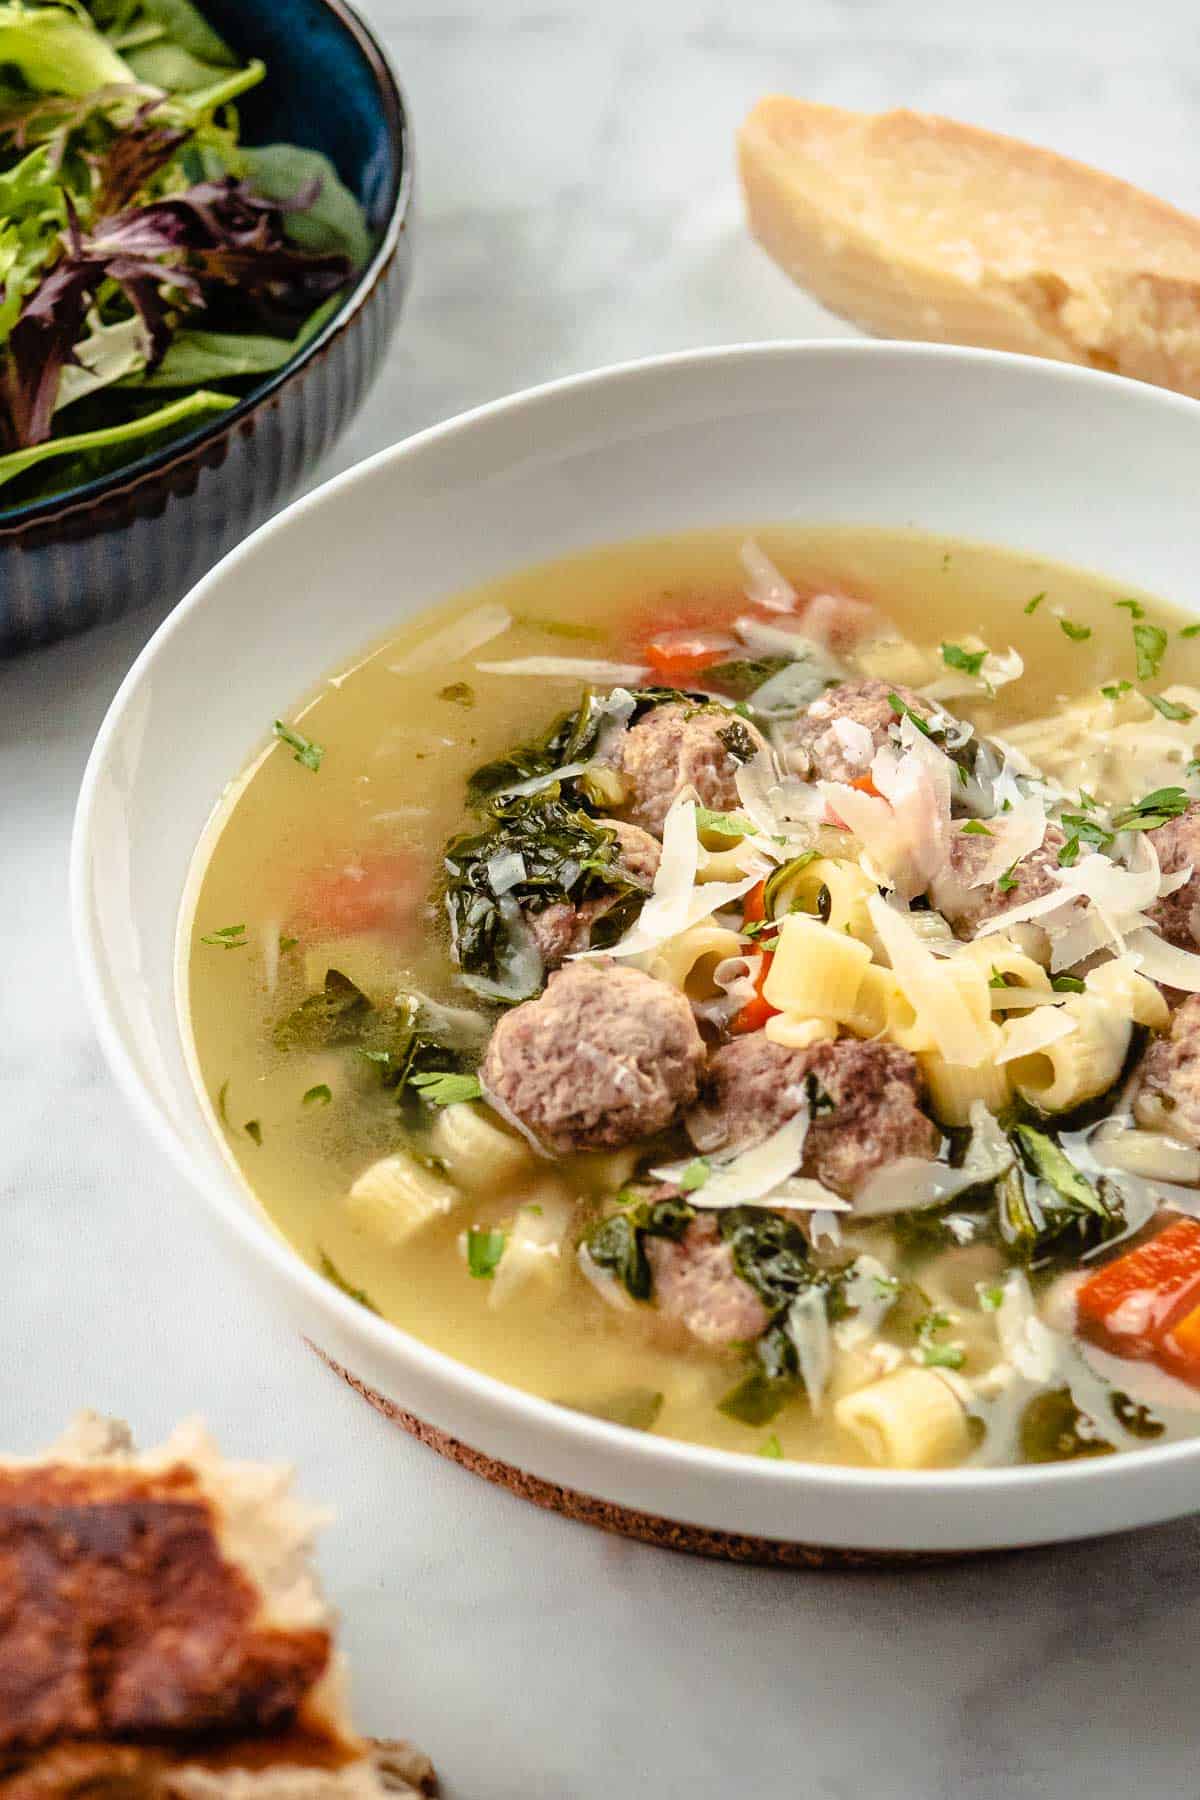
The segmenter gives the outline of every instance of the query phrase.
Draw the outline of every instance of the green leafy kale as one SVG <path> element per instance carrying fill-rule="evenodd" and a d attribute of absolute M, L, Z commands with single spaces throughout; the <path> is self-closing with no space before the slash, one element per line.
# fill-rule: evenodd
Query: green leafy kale
<path fill-rule="evenodd" d="M 1103 1180 L 1095 1187 L 1072 1163 L 1053 1136 L 1026 1123 L 1018 1123 L 1011 1134 L 1020 1162 L 1002 1179 L 998 1191 L 998 1220 L 1003 1240 L 1029 1262 L 1038 1262 L 1062 1251 L 1074 1255 L 1121 1235 L 1128 1227 L 1119 1190 Z"/>
<path fill-rule="evenodd" d="M 794 1222 L 757 1206 L 742 1206 L 722 1211 L 718 1218 L 723 1239 L 731 1248 L 735 1271 L 756 1293 L 772 1320 L 766 1331 L 754 1344 L 748 1371 L 719 1403 L 719 1410 L 740 1422 L 756 1427 L 768 1423 L 800 1387 L 798 1352 L 784 1324 L 788 1309 L 799 1295 L 814 1289 L 822 1292 L 830 1321 L 846 1316 L 845 1279 L 840 1273 L 822 1270 L 813 1265 L 807 1238 Z"/>
<path fill-rule="evenodd" d="M 746 698 L 783 669 L 789 667 L 794 659 L 783 654 L 758 658 L 737 659 L 709 667 L 704 673 L 704 680 L 712 686 L 736 698 Z"/>
<path fill-rule="evenodd" d="M 423 1022 L 421 1000 L 411 996 L 402 1004 L 376 1007 L 342 971 L 328 969 L 321 990 L 308 996 L 274 1026 L 273 1043 L 281 1052 L 348 1048 L 376 1067 L 382 1085 L 407 1103 L 419 1100 L 436 1106 L 479 1095 L 478 1082 L 470 1067 L 474 1056 L 465 1048 L 443 1042 L 437 1032 Z"/>
<path fill-rule="evenodd" d="M 1019 1443 L 1022 1462 L 1033 1463 L 1073 1460 L 1112 1453 L 1114 1446 L 1100 1437 L 1093 1423 L 1077 1407 L 1068 1388 L 1064 1387 L 1037 1395 L 1027 1405 L 1022 1413 L 1019 1430 Z"/>
<path fill-rule="evenodd" d="M 538 912 L 559 901 L 578 907 L 592 900 L 605 900 L 607 907 L 592 927 L 591 941 L 595 946 L 615 941 L 633 921 L 648 888 L 618 861 L 619 841 L 614 830 L 562 795 L 557 784 L 538 793 L 492 802 L 488 828 L 451 839 L 445 851 L 445 899 L 455 960 L 464 973 L 497 980 L 504 967 L 514 932 L 513 904 L 524 914 Z M 507 879 L 502 894 L 495 892 L 496 869 L 502 866 L 517 879 Z"/>
<path fill-rule="evenodd" d="M 351 1284 L 346 1280 L 324 1250 L 319 1248 L 318 1253 L 319 1260 L 318 1265 L 321 1275 L 350 1298 L 368 1310 L 378 1315 L 379 1309 L 373 1304 L 366 1291 Z"/>
<path fill-rule="evenodd" d="M 648 1301 L 652 1291 L 652 1277 L 644 1246 L 645 1236 L 657 1236 L 679 1241 L 696 1215 L 695 1208 L 682 1199 L 670 1197 L 656 1202 L 636 1199 L 622 1210 L 603 1219 L 586 1234 L 584 1242 L 592 1262 L 618 1279 L 634 1300 Z"/>

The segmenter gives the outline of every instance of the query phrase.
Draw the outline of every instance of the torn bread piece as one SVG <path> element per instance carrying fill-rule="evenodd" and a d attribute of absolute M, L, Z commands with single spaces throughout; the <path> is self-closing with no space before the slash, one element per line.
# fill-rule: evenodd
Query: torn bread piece
<path fill-rule="evenodd" d="M 866 114 L 773 95 L 756 105 L 738 134 L 740 170 L 751 231 L 781 267 L 826 307 L 874 335 L 983 346 L 1090 365 L 1200 397 L 1200 221 L 1107 174 L 1038 147 L 939 117 L 906 111 Z"/>
<path fill-rule="evenodd" d="M 181 1424 L 158 1449 L 138 1454 L 124 1426 L 85 1414 L 45 1456 L 0 1461 L 0 1798 L 7 1800 L 76 1795 L 118 1800 L 369 1800 L 377 1795 L 435 1793 L 432 1768 L 406 1744 L 373 1747 L 355 1733 L 347 1711 L 331 1613 L 321 1595 L 310 1561 L 314 1532 L 327 1516 L 293 1497 L 287 1468 L 225 1461 L 200 1423 Z"/>

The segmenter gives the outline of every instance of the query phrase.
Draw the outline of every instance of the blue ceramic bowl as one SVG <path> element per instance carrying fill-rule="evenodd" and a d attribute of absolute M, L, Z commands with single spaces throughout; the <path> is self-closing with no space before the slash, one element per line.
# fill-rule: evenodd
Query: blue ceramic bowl
<path fill-rule="evenodd" d="M 204 0 L 204 10 L 220 34 L 243 55 L 266 61 L 269 79 L 240 104 L 246 142 L 290 141 L 325 152 L 364 207 L 378 247 L 339 310 L 298 356 L 218 418 L 112 475 L 49 499 L 0 513 L 0 655 L 9 655 L 115 617 L 134 604 L 154 602 L 160 609 L 181 597 L 206 569 L 282 503 L 352 419 L 378 369 L 399 314 L 412 263 L 407 228 L 413 175 L 411 134 L 397 82 L 376 39 L 344 0 Z"/>

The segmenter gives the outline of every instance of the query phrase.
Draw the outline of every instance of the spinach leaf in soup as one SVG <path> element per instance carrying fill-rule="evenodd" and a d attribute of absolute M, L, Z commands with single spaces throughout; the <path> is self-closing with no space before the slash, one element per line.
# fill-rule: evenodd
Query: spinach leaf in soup
<path fill-rule="evenodd" d="M 344 1049 L 375 1067 L 382 1087 L 395 1093 L 407 1106 L 419 1101 L 430 1107 L 476 1096 L 477 1084 L 471 1079 L 477 1058 L 477 1046 L 450 1043 L 423 1016 L 425 1009 L 419 996 L 407 996 L 392 1005 L 376 1007 L 348 977 L 333 967 L 327 971 L 321 989 L 309 995 L 276 1024 L 272 1038 L 277 1049 L 287 1052 Z"/>
<path fill-rule="evenodd" d="M 630 925 L 648 889 L 619 862 L 617 833 L 563 796 L 556 785 L 537 794 L 492 802 L 490 827 L 452 839 L 445 852 L 445 899 L 455 960 L 465 975 L 497 979 L 507 964 L 514 932 L 522 926 L 513 913 L 514 902 L 521 915 L 540 912 L 555 902 L 578 906 L 601 899 L 610 903 L 591 931 L 593 944 L 611 943 Z"/>

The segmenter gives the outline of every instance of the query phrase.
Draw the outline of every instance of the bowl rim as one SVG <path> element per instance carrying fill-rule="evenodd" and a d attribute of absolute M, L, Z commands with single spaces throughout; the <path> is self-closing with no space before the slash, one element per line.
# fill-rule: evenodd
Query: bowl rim
<path fill-rule="evenodd" d="M 1119 385 L 1129 403 L 1200 416 L 1200 401 L 1104 371 L 1017 354 L 954 345 L 845 338 L 748 341 L 655 354 L 555 379 L 488 401 L 387 446 L 299 498 L 249 535 L 205 574 L 149 639 L 122 681 L 101 723 L 82 777 L 72 832 L 69 877 L 72 934 L 87 1006 L 102 1049 L 132 1110 L 171 1162 L 245 1251 L 309 1308 L 329 1315 L 366 1353 L 418 1363 L 441 1385 L 455 1386 L 491 1413 L 564 1446 L 606 1453 L 649 1473 L 678 1475 L 682 1496 L 688 1476 L 704 1473 L 795 1493 L 877 1502 L 890 1492 L 935 1504 L 978 1492 L 992 1498 L 1029 1496 L 1040 1490 L 1137 1489 L 1143 1471 L 1200 1465 L 1200 1437 L 1072 1462 L 909 1471 L 796 1460 L 779 1461 L 634 1431 L 543 1399 L 459 1360 L 362 1307 L 326 1280 L 236 1194 L 232 1170 L 224 1181 L 199 1170 L 146 1085 L 109 1009 L 104 989 L 104 960 L 89 902 L 88 868 L 96 829 L 96 801 L 110 750 L 145 678 L 185 621 L 206 603 L 229 567 L 290 527 L 293 517 L 329 504 L 387 463 L 400 470 L 407 461 L 472 430 L 480 422 L 512 415 L 560 395 L 605 389 L 663 370 L 686 371 L 739 361 L 866 360 L 964 363 L 984 368 L 1021 370 L 1065 391 Z M 1010 1536 L 985 1539 L 991 1545 L 1055 1541 L 1072 1534 L 1056 1530 L 1031 1538 L 1016 1522 Z M 1076 1537 L 1121 1527 L 1083 1526 Z M 683 1500 L 675 1517 L 689 1516 Z M 1173 1515 L 1188 1511 L 1186 1498 Z"/>
<path fill-rule="evenodd" d="M 339 306 L 309 342 L 258 385 L 215 418 L 107 476 L 97 477 L 68 491 L 5 510 L 0 502 L 0 549 L 33 528 L 69 521 L 99 501 L 123 497 L 142 485 L 200 457 L 206 449 L 269 404 L 279 389 L 317 358 L 353 323 L 396 253 L 407 219 L 414 187 L 413 136 L 411 118 L 396 71 L 376 34 L 348 0 L 319 0 L 359 47 L 371 70 L 385 114 L 389 139 L 395 148 L 395 166 L 386 225 L 373 252 Z"/>

